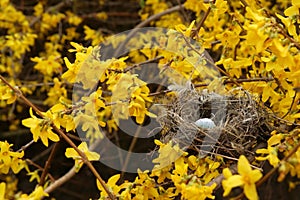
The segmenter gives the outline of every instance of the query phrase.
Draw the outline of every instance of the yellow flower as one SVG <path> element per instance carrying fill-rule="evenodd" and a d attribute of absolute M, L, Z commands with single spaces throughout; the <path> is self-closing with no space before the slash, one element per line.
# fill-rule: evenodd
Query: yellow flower
<path fill-rule="evenodd" d="M 172 164 L 172 162 L 173 162 L 180 158 L 180 156 L 184 156 L 188 154 L 187 153 L 180 149 L 178 145 L 172 145 L 172 142 L 165 144 L 158 140 L 154 140 L 155 144 L 159 146 L 159 151 L 158 149 L 159 154 L 158 158 L 153 159 L 152 163 L 159 163 L 159 167 L 163 168 L 168 166 Z"/>
<path fill-rule="evenodd" d="M 62 76 L 62 78 L 67 80 L 68 82 L 73 83 L 75 82 L 79 69 L 78 66 L 73 63 L 70 63 L 70 61 L 65 56 L 64 60 L 65 64 L 68 69 Z"/>
<path fill-rule="evenodd" d="M 47 95 L 48 95 L 48 98 L 42 103 L 45 105 L 50 105 L 50 106 L 54 105 L 58 102 L 60 98 L 68 96 L 67 95 L 67 90 L 62 86 L 62 82 L 57 78 L 55 78 L 57 77 L 53 78 L 54 86 L 50 88 L 50 89 Z"/>
<path fill-rule="evenodd" d="M 0 173 L 7 174 L 9 171 L 9 169 L 12 169 L 15 174 L 17 173 L 26 166 L 25 160 L 24 162 L 22 159 L 23 155 L 24 157 L 24 152 L 16 152 L 10 151 L 10 146 L 11 148 L 12 144 L 10 144 L 6 141 L 2 142 L 1 140 L 0 142 Z"/>
<path fill-rule="evenodd" d="M 284 11 L 284 13 L 286 16 L 290 16 L 299 15 L 300 1 L 300 0 L 292 0 L 292 6 L 288 8 Z"/>
<path fill-rule="evenodd" d="M 270 134 L 272 134 L 272 138 L 271 136 L 268 141 L 268 145 L 267 149 L 262 148 L 257 150 L 256 153 L 261 154 L 268 154 L 268 155 L 264 157 L 260 156 L 255 158 L 260 161 L 263 160 L 269 160 L 270 164 L 275 167 L 276 166 L 277 166 L 280 161 L 278 157 L 278 155 L 277 151 L 278 151 L 277 147 L 274 147 L 274 145 L 278 145 L 283 138 L 283 135 L 281 134 L 276 134 L 275 135 L 276 131 L 274 131 Z"/>
<path fill-rule="evenodd" d="M 55 73 L 61 73 L 62 69 L 61 60 L 59 56 L 53 55 L 48 56 L 50 57 L 45 58 L 37 57 L 31 58 L 31 62 L 32 61 L 36 63 L 34 67 L 34 69 L 38 70 L 40 72 L 44 75 L 47 76 L 51 76 Z"/>
<path fill-rule="evenodd" d="M 208 3 L 204 3 L 204 1 L 192 0 L 187 0 L 186 2 L 185 0 L 184 7 L 187 9 L 191 10 L 195 12 L 198 18 L 201 15 L 202 11 L 207 11 L 207 10 L 209 6 L 209 4 Z"/>
<path fill-rule="evenodd" d="M 145 85 L 143 85 L 135 90 L 131 95 L 131 101 L 128 108 L 129 109 L 129 113 L 131 116 L 135 116 L 136 118 L 137 123 L 141 124 L 144 121 L 145 115 L 155 118 L 157 116 L 154 114 L 149 112 L 146 107 L 146 101 L 151 102 L 152 102 L 152 100 L 148 95 L 150 92 L 149 88 Z"/>
<path fill-rule="evenodd" d="M 109 189 L 111 191 L 116 195 L 120 190 L 121 189 L 120 186 L 116 185 L 116 184 L 120 178 L 120 174 L 117 174 L 113 176 L 109 178 L 109 179 L 106 185 Z M 107 192 L 104 189 L 101 184 L 99 180 L 97 178 L 97 186 L 100 191 L 101 191 L 100 196 L 100 198 L 103 198 L 108 196 Z"/>
<path fill-rule="evenodd" d="M 39 171 L 41 170 L 38 169 L 31 172 L 28 172 L 27 175 L 30 176 L 29 182 L 31 182 L 35 180 L 39 183 L 40 182 L 40 178 Z"/>
<path fill-rule="evenodd" d="M 138 170 L 138 177 L 136 177 L 135 182 L 136 186 L 133 190 L 132 188 L 132 193 L 136 195 L 134 199 L 138 200 L 147 199 L 157 199 L 159 196 L 157 185 L 155 182 L 155 180 L 150 178 L 148 175 L 148 172 L 150 171 L 147 170 L 143 172 L 139 169 Z"/>
<path fill-rule="evenodd" d="M 244 188 L 244 192 L 247 198 L 251 200 L 257 200 L 258 196 L 255 183 L 262 177 L 262 174 L 258 169 L 252 170 L 250 165 L 247 159 L 244 155 L 241 155 L 238 161 L 238 175 L 232 175 L 229 169 L 227 168 L 223 170 L 224 178 L 225 176 L 226 180 L 223 180 L 222 183 L 224 190 L 224 194 L 222 195 L 226 196 L 230 193 L 231 189 L 235 187 L 240 186 Z"/>
<path fill-rule="evenodd" d="M 43 199 L 41 198 L 46 197 L 50 196 L 48 194 L 44 192 L 44 190 L 42 186 L 37 186 L 39 187 L 35 188 L 35 190 L 30 194 L 28 199 L 30 200 L 37 199 Z"/>
<path fill-rule="evenodd" d="M 187 37 L 190 37 L 192 29 L 195 23 L 195 20 L 193 20 L 189 26 L 190 27 L 187 27 L 184 25 L 183 24 L 175 25 L 175 29 L 183 34 Z"/>
<path fill-rule="evenodd" d="M 55 142 L 59 141 L 59 136 L 52 131 L 51 122 L 50 120 L 51 116 L 50 112 L 47 112 L 46 115 L 49 118 L 47 119 L 42 119 L 38 118 L 33 114 L 32 109 L 31 107 L 30 110 L 30 114 L 31 118 L 29 118 L 22 120 L 22 124 L 27 127 L 31 129 L 30 130 L 33 135 L 33 139 L 35 142 L 40 138 L 45 146 L 48 146 L 48 139 Z"/>
<path fill-rule="evenodd" d="M 296 26 L 295 26 L 290 18 L 286 18 L 276 13 L 276 15 L 282 22 L 286 27 L 288 30 L 289 34 L 290 34 L 295 38 L 297 38 Z"/>
<path fill-rule="evenodd" d="M 98 45 L 104 41 L 104 37 L 101 31 L 91 29 L 91 28 L 85 25 L 84 28 L 85 38 L 83 39 L 87 40 L 91 40 L 92 42 L 92 46 L 94 46 Z"/>
<path fill-rule="evenodd" d="M 81 157 L 75 149 L 71 148 L 67 148 L 65 154 L 66 157 L 69 158 L 73 158 L 75 161 L 75 165 L 77 173 L 82 166 L 83 164 L 83 161 Z M 89 161 L 95 161 L 100 159 L 100 155 L 98 153 L 89 151 L 88 147 L 86 142 L 82 142 L 78 147 L 78 149 L 82 151 L 86 156 Z"/>
<path fill-rule="evenodd" d="M 15 102 L 17 98 L 17 96 L 14 91 L 9 88 L 8 86 L 4 85 L 5 86 L 0 86 L 0 100 L 4 100 L 8 101 L 5 103 L 10 104 L 11 104 Z"/>

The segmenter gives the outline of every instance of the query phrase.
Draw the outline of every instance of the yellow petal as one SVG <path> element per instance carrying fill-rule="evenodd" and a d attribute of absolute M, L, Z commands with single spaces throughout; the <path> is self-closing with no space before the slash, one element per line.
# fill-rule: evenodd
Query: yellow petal
<path fill-rule="evenodd" d="M 38 125 L 38 121 L 35 119 L 31 118 L 27 118 L 27 119 L 22 120 L 22 125 L 23 125 L 29 128 L 34 127 Z"/>
<path fill-rule="evenodd" d="M 299 14 L 299 10 L 296 6 L 292 6 L 288 8 L 284 11 L 284 13 L 287 17 L 288 16 L 298 15 Z"/>
<path fill-rule="evenodd" d="M 224 191 L 223 196 L 226 196 L 231 192 L 232 188 L 237 187 L 243 185 L 242 176 L 238 175 L 234 175 L 232 176 L 226 180 L 224 180 L 223 179 L 222 184 Z"/>
<path fill-rule="evenodd" d="M 79 156 L 77 152 L 72 148 L 67 148 L 65 154 L 66 157 L 69 158 L 74 158 Z"/>
<path fill-rule="evenodd" d="M 267 154 L 270 152 L 268 151 L 270 150 L 266 149 L 262 148 L 264 149 L 258 149 L 257 148 L 256 153 L 261 154 Z"/>
<path fill-rule="evenodd" d="M 229 168 L 225 168 L 224 170 L 223 168 L 223 174 L 225 178 L 226 179 L 230 178 L 232 175 L 232 174 Z"/>
<path fill-rule="evenodd" d="M 49 129 L 47 130 L 48 134 L 48 138 L 52 141 L 54 142 L 58 142 L 60 139 L 58 135 L 51 131 L 53 130 Z"/>
<path fill-rule="evenodd" d="M 251 167 L 247 159 L 244 155 L 241 155 L 238 161 L 238 173 L 241 175 L 247 175 L 250 171 L 251 173 Z"/>
<path fill-rule="evenodd" d="M 244 192 L 246 196 L 249 200 L 258 200 L 258 197 L 255 184 L 248 184 L 244 186 Z"/>
<path fill-rule="evenodd" d="M 33 140 L 36 142 L 40 136 L 40 128 L 41 130 L 40 126 L 37 126 L 30 129 L 31 133 L 32 131 L 33 136 Z"/>
<path fill-rule="evenodd" d="M 48 139 L 47 135 L 48 135 L 46 131 L 40 133 L 40 137 L 43 143 L 47 148 L 48 146 Z"/>
<path fill-rule="evenodd" d="M 108 183 L 107 181 L 107 185 L 109 185 L 111 187 L 115 186 L 120 177 L 120 174 L 117 174 L 109 178 Z"/>
<path fill-rule="evenodd" d="M 88 151 L 88 147 L 86 142 L 82 142 L 78 147 L 80 150 L 84 152 Z"/>
<path fill-rule="evenodd" d="M 262 173 L 258 170 L 256 169 L 250 172 L 251 181 L 254 183 L 258 181 L 262 176 Z"/>
<path fill-rule="evenodd" d="M 268 143 L 268 146 L 272 146 L 280 143 L 280 142 L 283 137 L 283 135 L 281 134 L 277 134 L 273 135 L 270 139 L 269 137 Z"/>

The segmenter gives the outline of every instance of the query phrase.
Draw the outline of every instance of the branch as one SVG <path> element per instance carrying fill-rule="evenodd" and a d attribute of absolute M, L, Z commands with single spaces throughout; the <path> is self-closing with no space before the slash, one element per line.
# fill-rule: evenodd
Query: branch
<path fill-rule="evenodd" d="M 54 144 L 54 147 L 53 147 L 49 156 L 45 163 L 44 168 L 42 172 L 42 173 L 39 184 L 41 186 L 43 186 L 45 182 L 46 177 L 48 173 L 48 171 L 50 167 L 51 163 L 53 160 L 55 154 L 58 148 L 59 144 L 58 142 Z"/>
<path fill-rule="evenodd" d="M 151 16 L 137 25 L 135 28 L 131 30 L 124 41 L 119 45 L 114 54 L 114 57 L 116 57 L 124 47 L 132 36 L 141 28 L 149 24 L 150 22 L 158 19 L 165 15 L 169 14 L 173 12 L 180 11 L 181 7 L 181 5 L 177 5 L 177 6 L 172 7 L 162 12 Z"/>
<path fill-rule="evenodd" d="M 201 20 L 196 26 L 197 27 L 195 31 L 192 32 L 191 37 L 192 38 L 197 35 L 201 28 L 204 24 L 204 23 L 211 11 L 211 6 L 210 6 L 205 13 L 202 19 Z M 215 0 L 213 0 L 212 2 L 214 5 L 215 1 Z"/>

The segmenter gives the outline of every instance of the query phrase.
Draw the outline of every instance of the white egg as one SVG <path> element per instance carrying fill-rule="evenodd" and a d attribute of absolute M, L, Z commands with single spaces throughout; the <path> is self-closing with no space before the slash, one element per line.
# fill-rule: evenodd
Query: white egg
<path fill-rule="evenodd" d="M 207 118 L 200 118 L 202 119 L 198 119 L 195 123 L 195 125 L 199 127 L 199 128 L 206 129 L 211 129 L 217 126 L 215 124 L 211 119 Z"/>

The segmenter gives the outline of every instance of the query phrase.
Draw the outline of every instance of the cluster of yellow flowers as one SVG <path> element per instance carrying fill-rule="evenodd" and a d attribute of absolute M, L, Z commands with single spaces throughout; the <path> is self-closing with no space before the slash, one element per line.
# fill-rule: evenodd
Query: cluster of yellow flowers
<path fill-rule="evenodd" d="M 266 147 L 256 150 L 255 162 L 266 160 L 279 172 L 278 181 L 283 181 L 288 174 L 299 179 L 300 173 L 299 123 L 300 119 L 300 78 L 300 39 L 299 34 L 300 12 L 300 0 L 294 0 L 290 2 L 283 0 L 272 1 L 231 0 L 214 0 L 208 1 L 186 0 L 180 6 L 165 0 L 145 0 L 139 1 L 141 7 L 139 14 L 141 20 L 152 26 L 171 29 L 163 34 L 157 30 L 146 34 L 152 41 L 146 41 L 145 36 L 137 34 L 127 45 L 129 51 L 123 57 L 104 59 L 104 46 L 117 50 L 122 40 L 127 38 L 123 35 L 110 40 L 108 36 L 109 30 L 91 28 L 93 24 L 85 24 L 90 15 L 102 23 L 110 18 L 108 14 L 98 10 L 94 13 L 85 15 L 71 6 L 68 0 L 63 1 L 53 6 L 49 6 L 47 1 L 40 1 L 31 7 L 30 11 L 23 10 L 8 0 L 1 0 L 0 5 L 0 106 L 5 112 L 0 111 L 0 120 L 12 124 L 7 128 L 13 131 L 22 126 L 30 129 L 34 143 L 40 140 L 48 148 L 49 142 L 58 143 L 62 138 L 73 144 L 68 134 L 74 137 L 75 131 L 83 131 L 85 137 L 92 143 L 108 134 L 116 133 L 121 120 L 133 118 L 137 124 L 143 125 L 148 117 L 153 118 L 157 117 L 148 109 L 159 98 L 148 84 L 138 74 L 144 63 L 153 61 L 159 70 L 158 79 L 167 77 L 170 82 L 181 82 L 188 79 L 194 84 L 206 85 L 210 91 L 217 91 L 223 80 L 231 80 L 231 84 L 225 84 L 226 89 L 241 87 L 260 99 L 263 106 L 267 107 L 291 129 L 277 130 L 271 132 Z M 237 174 L 232 174 L 225 159 L 218 155 L 200 158 L 184 151 L 177 145 L 156 140 L 155 144 L 159 147 L 159 156 L 151 161 L 156 164 L 152 171 L 137 171 L 138 175 L 134 181 L 127 181 L 117 184 L 122 176 L 118 174 L 110 177 L 105 185 L 101 178 L 97 177 L 97 185 L 102 199 L 116 197 L 122 199 L 173 199 L 177 197 L 184 199 L 214 199 L 214 192 L 218 185 L 212 181 L 223 173 L 224 180 L 218 184 L 223 186 L 225 196 L 229 195 L 233 188 L 242 187 L 246 198 L 255 200 L 259 198 L 256 187 L 257 182 L 264 176 L 258 169 L 252 170 L 250 161 L 242 154 L 237 161 Z M 24 151 L 13 152 L 8 141 L 0 141 L 0 174 L 18 173 L 24 168 L 42 184 L 29 195 L 17 191 L 13 198 L 26 199 L 38 199 L 49 195 L 44 191 L 49 191 L 52 183 L 48 176 L 40 177 L 37 172 L 29 172 L 27 164 L 31 160 L 24 155 Z M 79 146 L 65 149 L 65 157 L 75 159 L 75 172 L 79 171 L 83 165 L 100 159 L 100 155 L 89 150 L 87 143 L 83 142 Z M 13 190 L 3 181 L 0 185 L 0 199 L 9 198 Z M 210 51 L 216 65 L 211 66 L 213 61 L 202 59 L 201 55 L 204 50 Z M 106 1 L 94 1 L 100 6 L 106 5 Z M 197 48 L 190 44 L 191 39 L 199 44 Z M 43 113 L 38 107 L 48 109 Z M 238 79 L 251 80 L 237 82 Z M 42 171 L 47 172 L 47 164 Z M 257 78 L 263 81 L 251 81 Z M 170 50 L 179 51 L 173 54 Z M 30 106 L 29 111 L 24 103 Z"/>

